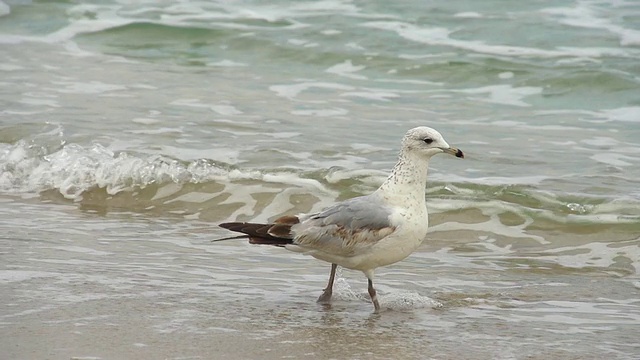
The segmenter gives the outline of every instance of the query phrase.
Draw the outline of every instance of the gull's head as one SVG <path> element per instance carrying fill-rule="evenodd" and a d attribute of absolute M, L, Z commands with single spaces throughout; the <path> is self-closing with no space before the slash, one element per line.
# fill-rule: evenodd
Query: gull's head
<path fill-rule="evenodd" d="M 446 153 L 460 158 L 464 158 L 463 152 L 457 148 L 451 146 L 447 143 L 439 132 L 434 129 L 427 127 L 416 127 L 408 131 L 404 137 L 402 143 L 403 149 L 405 150 L 419 153 L 428 158 L 439 153 Z"/>

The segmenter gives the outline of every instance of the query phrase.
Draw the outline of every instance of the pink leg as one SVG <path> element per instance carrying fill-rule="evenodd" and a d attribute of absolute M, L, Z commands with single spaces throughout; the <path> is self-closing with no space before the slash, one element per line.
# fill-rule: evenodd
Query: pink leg
<path fill-rule="evenodd" d="M 330 302 L 332 295 L 333 284 L 335 279 L 335 275 L 337 267 L 337 264 L 332 264 L 331 268 L 331 272 L 328 284 L 321 295 L 316 302 L 321 303 L 330 303 Z"/>

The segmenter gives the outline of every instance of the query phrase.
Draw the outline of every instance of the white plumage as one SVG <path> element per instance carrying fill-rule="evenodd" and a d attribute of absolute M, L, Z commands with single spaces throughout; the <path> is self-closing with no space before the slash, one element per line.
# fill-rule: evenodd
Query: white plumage
<path fill-rule="evenodd" d="M 430 157 L 440 153 L 447 153 L 463 159 L 463 152 L 449 145 L 437 131 L 428 127 L 418 127 L 409 130 L 404 137 L 398 161 L 386 181 L 372 194 L 354 198 L 338 203 L 318 213 L 282 217 L 269 224 L 242 223 L 236 222 L 220 224 L 224 228 L 246 234 L 237 237 L 248 237 L 251 243 L 283 246 L 289 250 L 306 254 L 333 264 L 328 285 L 317 301 L 328 302 L 331 298 L 334 278 L 337 265 L 364 272 L 368 279 L 368 289 L 376 311 L 380 309 L 373 283 L 374 269 L 394 263 L 408 257 L 425 239 L 428 228 L 428 217 L 425 195 L 427 173 Z"/>

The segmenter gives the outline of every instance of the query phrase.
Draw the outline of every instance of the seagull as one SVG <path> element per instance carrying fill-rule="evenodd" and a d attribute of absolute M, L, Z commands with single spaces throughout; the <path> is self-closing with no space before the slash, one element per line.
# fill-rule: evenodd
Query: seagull
<path fill-rule="evenodd" d="M 373 193 L 339 202 L 317 213 L 281 216 L 271 223 L 232 222 L 222 223 L 220 227 L 244 234 L 236 236 L 213 240 L 217 241 L 242 238 L 248 238 L 249 243 L 283 247 L 291 251 L 308 255 L 332 264 L 328 284 L 318 299 L 318 303 L 330 303 L 337 266 L 362 271 L 368 280 L 368 291 L 376 313 L 381 311 L 373 281 L 375 269 L 403 260 L 416 250 L 425 238 L 428 230 L 428 215 L 425 197 L 428 164 L 432 156 L 443 153 L 464 159 L 463 152 L 447 143 L 439 132 L 431 128 L 422 126 L 410 129 L 403 138 L 398 160 L 385 182 Z"/>

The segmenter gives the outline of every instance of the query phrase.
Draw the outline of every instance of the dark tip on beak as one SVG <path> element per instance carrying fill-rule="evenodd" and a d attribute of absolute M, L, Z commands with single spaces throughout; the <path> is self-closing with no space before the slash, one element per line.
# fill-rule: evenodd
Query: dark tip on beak
<path fill-rule="evenodd" d="M 464 153 L 459 149 L 455 147 L 448 147 L 446 148 L 440 148 L 443 152 L 457 157 L 460 158 L 464 158 Z"/>

